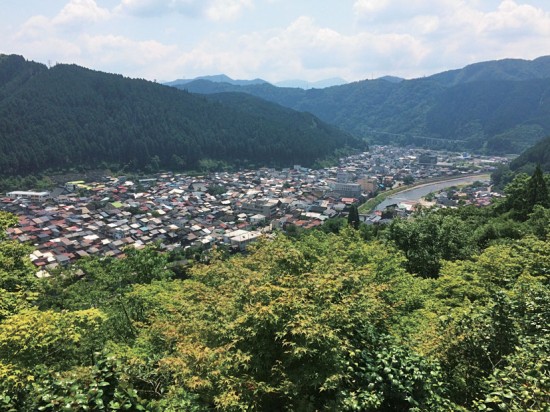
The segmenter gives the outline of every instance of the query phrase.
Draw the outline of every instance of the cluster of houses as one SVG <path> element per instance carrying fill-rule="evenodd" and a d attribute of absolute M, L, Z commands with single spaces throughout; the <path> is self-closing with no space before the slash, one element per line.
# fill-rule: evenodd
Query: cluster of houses
<path fill-rule="evenodd" d="M 0 200 L 0 207 L 17 215 L 19 219 L 19 226 L 7 230 L 10 237 L 35 246 L 30 258 L 36 266 L 46 270 L 86 256 L 106 256 L 123 257 L 127 247 L 141 248 L 155 242 L 167 250 L 190 247 L 208 248 L 215 244 L 224 244 L 236 250 L 244 250 L 249 243 L 275 230 L 284 230 L 289 225 L 311 228 L 321 225 L 328 218 L 346 215 L 350 205 L 360 202 L 374 193 L 401 184 L 405 178 L 419 179 L 456 174 L 465 170 L 455 167 L 449 160 L 450 154 L 445 154 L 444 162 L 433 162 L 434 153 L 423 151 L 382 147 L 375 147 L 369 152 L 343 159 L 338 167 L 315 170 L 295 166 L 284 170 L 266 169 L 218 173 L 197 177 L 180 174 L 166 173 L 145 179 L 130 179 L 123 176 L 105 178 L 97 182 L 72 181 L 50 192 L 13 191 Z M 498 160 L 486 158 L 487 164 L 471 162 L 473 171 L 485 170 Z M 431 155 L 433 159 L 429 163 L 418 162 L 422 155 Z M 464 164 L 465 156 L 452 153 Z"/>
<path fill-rule="evenodd" d="M 455 207 L 461 205 L 474 205 L 480 207 L 487 206 L 491 204 L 494 198 L 503 196 L 501 193 L 493 192 L 489 183 L 480 183 L 481 184 L 458 188 L 450 188 L 439 191 L 430 196 L 430 200 L 436 205 L 444 207 Z"/>

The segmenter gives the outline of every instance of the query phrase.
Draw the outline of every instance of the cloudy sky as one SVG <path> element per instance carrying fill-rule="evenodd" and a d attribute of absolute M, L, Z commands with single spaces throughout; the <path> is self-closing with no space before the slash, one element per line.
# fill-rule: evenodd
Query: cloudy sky
<path fill-rule="evenodd" d="M 474 62 L 505 58 L 531 59 L 550 54 L 550 1 L 546 0 L 0 0 L 0 53 L 22 55 L 26 58 L 44 63 L 74 63 L 98 70 L 160 81 L 223 73 L 238 79 L 261 78 L 273 82 L 291 79 L 314 81 L 338 76 L 348 81 L 390 75 L 413 78 L 461 67 Z"/>

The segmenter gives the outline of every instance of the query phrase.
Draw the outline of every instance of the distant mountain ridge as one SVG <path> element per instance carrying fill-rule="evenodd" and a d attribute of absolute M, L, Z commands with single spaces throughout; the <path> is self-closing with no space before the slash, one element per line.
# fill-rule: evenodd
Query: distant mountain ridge
<path fill-rule="evenodd" d="M 225 83 L 230 85 L 239 86 L 259 85 L 266 84 L 273 84 L 262 79 L 244 80 L 236 80 L 224 74 L 217 75 L 211 75 L 201 76 L 191 79 L 180 79 L 162 83 L 165 85 L 176 87 L 185 85 L 192 82 L 203 80 L 215 83 Z M 279 87 L 288 87 L 305 89 L 316 88 L 324 88 L 338 85 L 347 84 L 347 81 L 339 77 L 335 77 L 312 82 L 296 79 L 277 82 L 272 85 Z"/>
<path fill-rule="evenodd" d="M 261 79 L 245 80 L 235 80 L 224 74 L 217 75 L 212 75 L 200 76 L 193 79 L 178 79 L 173 81 L 162 83 L 169 86 L 173 86 L 184 85 L 188 83 L 192 82 L 196 80 L 203 80 L 210 81 L 216 83 L 225 83 L 238 86 L 251 85 L 255 85 L 269 83 L 266 81 Z"/>
<path fill-rule="evenodd" d="M 250 94 L 296 110 L 310 112 L 323 120 L 359 137 L 366 137 L 377 143 L 420 144 L 432 147 L 474 150 L 497 154 L 518 153 L 550 134 L 550 56 L 545 56 L 532 60 L 509 59 L 472 64 L 458 70 L 453 70 L 418 79 L 406 80 L 385 77 L 374 80 L 366 80 L 320 89 L 307 89 L 277 87 L 268 83 L 240 86 L 203 80 L 196 80 L 179 87 L 194 93 L 205 94 L 227 92 L 238 92 Z"/>
<path fill-rule="evenodd" d="M 74 65 L 61 64 L 50 68 L 15 55 L 0 55 L 0 175 L 41 173 L 48 169 L 125 167 L 127 169 L 153 171 L 164 169 L 176 170 L 214 168 L 220 165 L 247 166 L 291 166 L 295 164 L 310 166 L 316 161 L 333 155 L 335 151 L 346 147 L 361 150 L 366 148 L 364 142 L 323 122 L 309 113 L 300 113 L 285 107 L 240 95 L 247 103 L 230 105 L 156 83 L 91 70 Z"/>
<path fill-rule="evenodd" d="M 507 59 L 483 62 L 472 64 L 460 69 L 452 70 L 429 76 L 429 78 L 447 86 L 453 86 L 458 84 L 476 81 L 494 81 L 498 80 L 511 81 L 519 81 L 550 78 L 550 56 L 543 56 L 533 60 L 513 59 Z"/>
<path fill-rule="evenodd" d="M 376 80 L 383 80 L 394 83 L 399 83 L 405 80 L 404 78 L 393 76 L 387 75 L 379 78 Z"/>

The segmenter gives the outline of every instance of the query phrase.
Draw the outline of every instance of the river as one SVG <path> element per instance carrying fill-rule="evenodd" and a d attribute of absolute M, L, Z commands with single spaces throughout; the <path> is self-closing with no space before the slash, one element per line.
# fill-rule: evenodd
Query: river
<path fill-rule="evenodd" d="M 399 192 L 394 195 L 387 198 L 376 207 L 375 210 L 384 210 L 389 205 L 398 203 L 404 201 L 418 201 L 423 197 L 432 192 L 436 192 L 449 187 L 454 186 L 469 185 L 476 181 L 486 182 L 490 181 L 490 175 L 485 174 L 483 175 L 477 175 L 464 177 L 454 178 L 442 181 L 431 183 L 422 184 Z"/>

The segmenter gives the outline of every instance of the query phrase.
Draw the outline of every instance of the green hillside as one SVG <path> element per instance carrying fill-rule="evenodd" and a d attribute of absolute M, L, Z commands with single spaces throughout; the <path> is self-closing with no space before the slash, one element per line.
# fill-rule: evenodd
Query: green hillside
<path fill-rule="evenodd" d="M 442 138 L 466 139 L 468 147 L 477 148 L 485 147 L 489 153 L 518 153 L 532 145 L 550 132 L 550 78 L 519 81 L 479 81 L 467 83 L 446 89 L 438 96 L 436 103 L 427 113 L 427 132 Z"/>
<path fill-rule="evenodd" d="M 205 159 L 213 160 L 210 164 L 222 162 L 232 165 L 291 165 L 295 163 L 310 165 L 344 147 L 364 149 L 363 142 L 324 123 L 310 114 L 295 113 L 273 104 L 261 110 L 241 110 L 169 87 L 150 82 L 94 71 L 73 65 L 57 65 L 49 69 L 44 65 L 25 61 L 21 56 L 0 56 L 0 168 L 3 174 L 24 174 L 77 167 L 124 166 L 134 169 L 193 169 L 199 167 Z"/>
<path fill-rule="evenodd" d="M 548 78 L 550 73 L 550 56 L 542 56 L 531 61 L 520 59 L 506 59 L 482 62 L 469 65 L 461 69 L 451 70 L 440 73 L 430 76 L 430 79 L 438 82 L 444 85 L 451 86 L 470 82 L 479 81 L 511 80 L 517 81 Z"/>
<path fill-rule="evenodd" d="M 525 151 L 510 163 L 510 169 L 514 171 L 532 171 L 538 163 L 545 172 L 550 172 L 550 137 L 546 137 L 530 148 Z"/>
<path fill-rule="evenodd" d="M 301 111 L 307 111 L 330 123 L 359 137 L 368 137 L 370 141 L 380 143 L 418 144 L 431 146 L 482 151 L 495 154 L 519 153 L 550 133 L 550 57 L 543 57 L 530 61 L 511 59 L 481 63 L 419 79 L 391 82 L 383 79 L 362 81 L 323 89 L 312 89 L 280 88 L 267 84 L 242 86 L 198 80 L 177 87 L 196 93 L 243 92 Z"/>

